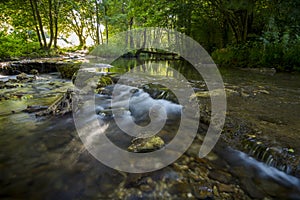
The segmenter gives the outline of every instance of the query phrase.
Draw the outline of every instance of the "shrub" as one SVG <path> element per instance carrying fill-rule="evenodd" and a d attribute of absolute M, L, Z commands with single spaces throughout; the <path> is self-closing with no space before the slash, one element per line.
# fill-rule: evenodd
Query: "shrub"
<path fill-rule="evenodd" d="M 249 42 L 244 44 L 227 46 L 227 48 L 215 50 L 212 54 L 212 58 L 214 59 L 215 63 L 221 66 L 238 67 L 268 67 L 277 69 L 279 71 L 300 71 L 300 59 L 299 55 L 300 43 L 300 39 L 297 39 L 288 43 L 280 42 L 267 43 L 259 42 Z"/>
<path fill-rule="evenodd" d="M 3 33 L 1 34 L 0 35 L 0 39 L 1 43 L 0 50 L 0 57 L 4 59 L 9 59 L 13 57 L 29 56 L 32 52 L 38 52 L 39 50 L 39 43 L 37 42 L 28 42 L 23 39 L 23 38 L 16 35 L 15 34 L 5 35 Z"/>

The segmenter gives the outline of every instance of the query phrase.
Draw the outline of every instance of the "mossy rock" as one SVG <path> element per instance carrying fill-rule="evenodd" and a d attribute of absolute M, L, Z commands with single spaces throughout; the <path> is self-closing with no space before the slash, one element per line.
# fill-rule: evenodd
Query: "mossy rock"
<path fill-rule="evenodd" d="M 57 67 L 57 69 L 60 73 L 62 78 L 71 79 L 76 72 L 80 69 L 81 63 L 74 63 L 70 64 L 65 64 Z"/>
<path fill-rule="evenodd" d="M 132 143 L 128 148 L 129 151 L 139 153 L 147 152 L 151 152 L 161 148 L 166 144 L 164 142 L 160 137 L 156 136 L 151 136 L 153 137 L 143 138 L 136 138 L 132 140 Z"/>
<path fill-rule="evenodd" d="M 97 88 L 104 87 L 108 86 L 109 85 L 113 84 L 113 80 L 112 80 L 111 76 L 107 75 L 103 76 L 99 79 L 99 80 L 97 84 Z"/>
<path fill-rule="evenodd" d="M 114 83 L 114 82 L 111 76 L 109 75 L 103 75 L 105 76 L 101 76 L 98 81 L 97 83 L 96 90 L 95 92 L 97 93 L 101 93 L 104 89 L 106 87 L 109 85 L 115 84 Z"/>
<path fill-rule="evenodd" d="M 31 69 L 29 73 L 30 74 L 34 75 L 38 75 L 39 73 L 40 72 L 36 69 Z"/>
<path fill-rule="evenodd" d="M 142 89 L 146 92 L 154 99 L 164 99 L 170 101 L 174 103 L 178 103 L 178 101 L 176 95 L 169 89 L 159 84 L 154 84 L 150 83 L 143 86 Z"/>

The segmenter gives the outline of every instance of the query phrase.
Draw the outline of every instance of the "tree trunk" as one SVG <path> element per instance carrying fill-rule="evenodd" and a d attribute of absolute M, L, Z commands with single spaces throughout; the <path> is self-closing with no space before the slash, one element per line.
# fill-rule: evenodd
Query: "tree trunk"
<path fill-rule="evenodd" d="M 49 13 L 49 22 L 50 36 L 50 40 L 48 45 L 48 49 L 50 49 L 52 45 L 54 35 L 53 24 L 52 8 L 52 0 L 48 0 L 49 11 L 48 15 Z"/>
<path fill-rule="evenodd" d="M 57 45 L 58 33 L 58 17 L 55 17 L 54 20 L 55 31 L 54 38 L 54 48 L 57 49 Z"/>
<path fill-rule="evenodd" d="M 85 46 L 86 40 L 83 36 L 84 35 L 80 34 L 78 35 L 79 39 L 79 43 L 80 41 L 79 47 L 81 48 Z"/>
<path fill-rule="evenodd" d="M 107 5 L 104 5 L 104 10 L 105 24 L 106 38 L 106 42 L 108 45 L 108 32 L 109 34 L 108 30 L 108 26 L 107 11 Z"/>
<path fill-rule="evenodd" d="M 243 41 L 246 41 L 248 36 L 248 19 L 249 19 L 248 15 L 249 17 L 247 9 L 244 14 L 246 16 L 244 16 L 243 31 L 243 39 L 242 37 Z"/>
<path fill-rule="evenodd" d="M 139 58 L 140 57 L 140 53 L 145 50 L 146 43 L 147 39 L 147 35 L 146 28 L 143 33 L 143 42 L 141 47 L 139 43 L 137 47 L 140 48 L 136 51 L 135 56 L 135 57 Z"/>
<path fill-rule="evenodd" d="M 38 26 L 37 20 L 34 7 L 32 0 L 30 0 L 31 10 L 32 8 L 32 13 L 34 21 L 34 23 L 36 31 L 38 38 L 39 43 L 41 48 L 43 48 L 43 45 L 41 39 L 40 32 Z"/>
<path fill-rule="evenodd" d="M 96 14 L 95 12 L 96 16 L 96 44 L 99 45 L 100 43 L 100 33 L 99 35 L 100 30 L 99 23 L 100 25 L 99 13 L 97 0 L 95 0 Z"/>
<path fill-rule="evenodd" d="M 83 33 L 84 27 L 84 21 L 81 20 L 80 22 L 75 18 L 77 18 L 74 12 L 72 10 L 71 15 L 72 13 L 73 21 L 72 19 L 71 23 L 73 27 L 73 30 L 77 36 L 79 40 L 80 44 L 79 45 L 80 48 L 84 46 L 86 42 L 86 38 L 85 38 Z"/>
<path fill-rule="evenodd" d="M 34 8 L 38 23 L 40 32 L 41 33 L 42 43 L 42 47 L 45 49 L 47 49 L 47 44 L 45 34 L 43 30 L 43 26 L 41 17 L 39 11 L 37 4 L 37 0 L 33 0 L 33 2 Z"/>
<path fill-rule="evenodd" d="M 101 44 L 103 44 L 103 34 L 101 28 L 100 29 L 100 34 Z"/>
<path fill-rule="evenodd" d="M 129 35 L 130 48 L 133 49 L 134 47 L 134 43 L 132 33 Z M 133 17 L 131 17 L 130 20 L 129 25 L 129 29 L 132 30 L 133 21 Z"/>
<path fill-rule="evenodd" d="M 58 33 L 58 19 L 59 15 L 60 1 L 58 0 L 59 1 L 54 0 L 54 48 L 57 49 L 57 45 Z"/>
<path fill-rule="evenodd" d="M 191 32 L 192 20 L 192 6 L 190 1 L 186 2 L 188 3 L 188 9 L 186 19 L 186 25 L 185 23 L 186 29 L 186 34 L 189 36 L 191 36 Z"/>

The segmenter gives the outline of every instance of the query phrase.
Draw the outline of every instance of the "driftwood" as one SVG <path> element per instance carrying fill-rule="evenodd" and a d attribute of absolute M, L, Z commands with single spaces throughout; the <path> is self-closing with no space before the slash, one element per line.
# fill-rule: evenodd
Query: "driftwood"
<path fill-rule="evenodd" d="M 163 58 L 171 57 L 171 59 L 175 59 L 181 57 L 178 54 L 170 52 L 163 52 L 151 51 L 143 49 L 139 49 L 135 54 L 135 57 L 139 58 L 140 56 L 140 54 L 146 54 L 161 58 L 162 58 L 165 57 Z"/>
<path fill-rule="evenodd" d="M 37 113 L 36 112 L 36 116 L 42 116 L 55 115 L 55 116 L 59 115 L 63 115 L 72 111 L 72 95 L 73 91 L 70 89 L 68 89 L 68 91 L 54 102 L 54 103 L 47 108 L 48 109 Z"/>

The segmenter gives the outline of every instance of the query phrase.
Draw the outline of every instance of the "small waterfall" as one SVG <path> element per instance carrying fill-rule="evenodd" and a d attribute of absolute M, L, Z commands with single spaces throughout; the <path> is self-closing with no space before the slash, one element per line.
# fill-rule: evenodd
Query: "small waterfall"
<path fill-rule="evenodd" d="M 243 147 L 245 151 L 246 152 L 252 157 L 264 163 L 269 166 L 274 167 L 286 173 L 290 174 L 296 171 L 295 167 L 293 164 L 297 162 L 294 157 L 293 153 L 289 152 L 289 149 L 275 146 L 267 145 L 269 144 L 259 141 L 257 141 L 255 137 L 251 136 L 248 136 L 243 142 Z"/>

